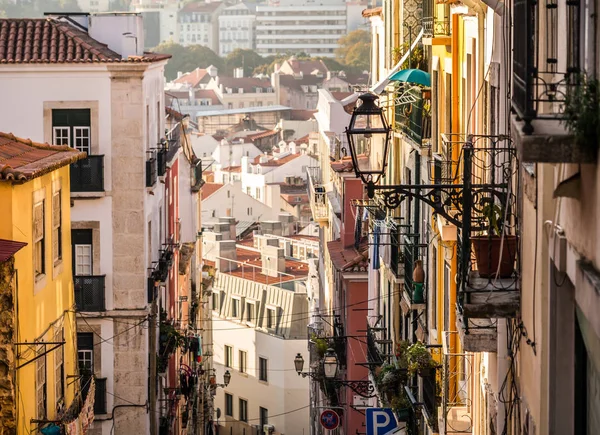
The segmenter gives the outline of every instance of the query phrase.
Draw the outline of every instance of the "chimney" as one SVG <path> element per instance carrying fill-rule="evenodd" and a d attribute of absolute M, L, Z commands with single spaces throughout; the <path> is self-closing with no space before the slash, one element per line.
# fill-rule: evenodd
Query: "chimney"
<path fill-rule="evenodd" d="M 262 252 L 261 250 L 262 270 L 262 274 L 273 277 L 277 277 L 280 273 L 285 272 L 285 262 L 284 249 L 279 247 L 271 246 L 266 246 Z"/>
<path fill-rule="evenodd" d="M 332 76 L 332 75 L 331 71 L 327 71 L 326 78 L 327 80 L 331 80 Z"/>
<path fill-rule="evenodd" d="M 220 233 L 222 236 L 222 240 L 232 240 L 232 238 L 230 234 L 230 224 L 226 223 L 219 222 L 214 224 L 213 231 L 216 233 Z"/>
<path fill-rule="evenodd" d="M 244 71 L 242 67 L 239 67 L 234 69 L 234 78 L 243 78 L 244 76 Z"/>
<path fill-rule="evenodd" d="M 202 248 L 203 258 L 212 261 L 216 261 L 216 258 L 218 250 L 217 248 L 218 244 L 222 239 L 222 234 L 209 231 L 205 231 L 203 235 L 202 242 Z"/>
<path fill-rule="evenodd" d="M 264 248 L 267 246 L 272 246 L 279 247 L 279 243 L 278 239 L 258 234 L 254 236 L 254 248 L 260 250 L 258 251 L 263 252 Z"/>
<path fill-rule="evenodd" d="M 298 153 L 297 144 L 296 146 L 295 142 L 290 142 L 289 145 L 289 150 L 291 154 L 295 154 L 294 155 Z"/>
<path fill-rule="evenodd" d="M 236 262 L 237 258 L 236 243 L 234 240 L 223 240 L 218 242 L 217 243 L 217 257 L 218 257 L 216 262 L 218 270 L 222 272 L 228 272 L 236 270 L 239 268 L 239 264 Z"/>
<path fill-rule="evenodd" d="M 144 52 L 144 40 L 143 19 L 141 14 L 135 13 L 108 13 L 104 14 L 93 15 L 89 17 L 89 25 L 88 32 L 91 37 L 101 43 L 106 44 L 108 48 L 116 52 L 126 59 L 130 56 L 141 56 Z"/>
<path fill-rule="evenodd" d="M 229 231 L 231 241 L 236 239 L 236 219 L 233 217 L 220 217 L 219 219 L 219 223 L 225 224 L 229 225 Z"/>
<path fill-rule="evenodd" d="M 279 221 L 264 221 L 260 223 L 260 227 L 263 234 L 269 234 L 273 235 L 282 236 L 282 223 Z"/>
<path fill-rule="evenodd" d="M 218 73 L 218 69 L 213 65 L 210 65 L 210 66 L 206 68 L 206 70 L 211 77 L 217 77 Z"/>
<path fill-rule="evenodd" d="M 286 237 L 294 234 L 294 218 L 292 214 L 288 213 L 280 213 L 278 217 L 282 225 L 282 236 Z"/>
<path fill-rule="evenodd" d="M 189 91 L 189 102 L 191 106 L 195 105 L 195 89 L 192 87 L 190 87 L 188 93 Z"/>
<path fill-rule="evenodd" d="M 183 72 L 182 71 L 178 71 L 177 74 L 177 79 L 181 78 L 183 76 Z"/>

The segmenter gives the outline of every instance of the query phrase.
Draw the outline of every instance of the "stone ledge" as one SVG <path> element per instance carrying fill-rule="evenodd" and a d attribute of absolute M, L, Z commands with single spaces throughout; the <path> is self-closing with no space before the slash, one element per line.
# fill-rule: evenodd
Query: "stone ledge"
<path fill-rule="evenodd" d="M 597 155 L 596 151 L 597 145 L 586 147 L 580 145 L 576 145 L 573 136 L 567 132 L 558 120 L 533 120 L 531 124 L 534 130 L 530 136 L 523 133 L 524 121 L 518 121 L 514 115 L 511 116 L 512 130 L 512 136 L 521 161 L 527 163 L 595 163 L 597 159 Z"/>

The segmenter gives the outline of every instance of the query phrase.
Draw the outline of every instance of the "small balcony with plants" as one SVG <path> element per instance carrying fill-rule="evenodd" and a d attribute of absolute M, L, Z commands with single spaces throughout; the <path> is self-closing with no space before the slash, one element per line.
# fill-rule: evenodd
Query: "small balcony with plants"
<path fill-rule="evenodd" d="M 157 373 L 165 374 L 167 370 L 171 356 L 175 354 L 178 349 L 185 349 L 188 345 L 188 341 L 186 336 L 177 328 L 174 320 L 169 320 L 166 313 L 163 309 L 160 314 L 159 335 L 159 347 L 157 357 Z"/>
<path fill-rule="evenodd" d="M 70 165 L 70 182 L 71 194 L 75 193 L 77 197 L 82 193 L 99 193 L 104 192 L 104 155 L 89 155 L 84 159 L 80 160 Z"/>
<path fill-rule="evenodd" d="M 513 86 L 511 96 L 512 109 L 515 114 L 512 118 L 515 143 L 522 161 L 532 163 L 588 163 L 597 161 L 598 145 L 600 137 L 600 103 L 597 77 L 585 72 L 586 45 L 582 37 L 582 2 L 555 2 L 548 0 L 537 2 L 518 0 L 513 4 L 514 28 L 513 36 L 512 77 Z"/>
<path fill-rule="evenodd" d="M 105 275 L 76 275 L 73 277 L 74 283 L 74 289 L 76 310 L 81 312 L 83 311 L 92 312 L 105 311 Z"/>
<path fill-rule="evenodd" d="M 404 282 L 402 296 L 403 301 L 407 306 L 409 310 L 423 310 L 426 308 L 427 284 L 428 284 L 427 275 L 428 244 L 420 242 L 420 235 L 416 234 L 403 235 L 402 246 L 404 265 Z"/>
<path fill-rule="evenodd" d="M 395 131 L 401 132 L 415 144 L 418 148 L 426 148 L 431 146 L 431 130 L 432 126 L 431 109 L 431 89 L 422 87 L 403 85 L 398 88 L 395 100 L 395 120 L 394 127 Z"/>

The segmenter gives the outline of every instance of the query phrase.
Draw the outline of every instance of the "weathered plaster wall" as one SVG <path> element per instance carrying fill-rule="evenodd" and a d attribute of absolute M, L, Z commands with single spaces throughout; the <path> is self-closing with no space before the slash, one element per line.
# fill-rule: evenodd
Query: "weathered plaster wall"
<path fill-rule="evenodd" d="M 14 259 L 12 258 L 7 261 L 0 264 L 0 435 L 5 435 L 16 434 L 16 416 L 15 397 L 13 373 L 14 367 L 13 337 L 14 319 L 14 310 L 12 279 L 14 274 Z"/>

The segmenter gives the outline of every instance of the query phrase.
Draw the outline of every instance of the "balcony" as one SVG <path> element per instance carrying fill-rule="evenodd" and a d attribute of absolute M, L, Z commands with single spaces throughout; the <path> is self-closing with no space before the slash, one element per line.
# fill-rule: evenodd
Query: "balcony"
<path fill-rule="evenodd" d="M 71 192 L 104 192 L 104 174 L 103 167 L 104 155 L 89 155 L 86 159 L 81 160 L 71 164 L 70 168 Z"/>
<path fill-rule="evenodd" d="M 469 395 L 469 378 L 473 372 L 473 354 L 456 352 L 456 332 L 443 331 L 442 362 L 442 389 L 441 406 L 438 414 L 440 435 L 460 433 L 473 434 L 473 419 L 471 413 L 471 399 Z"/>
<path fill-rule="evenodd" d="M 419 243 L 420 235 L 411 234 L 403 236 L 402 245 L 404 264 L 404 282 L 402 296 L 403 301 L 407 304 L 410 310 L 422 310 L 426 309 L 426 300 L 427 286 L 428 282 L 426 273 L 427 269 L 428 248 L 428 244 Z M 421 282 L 414 282 L 415 275 L 423 275 L 420 277 L 416 278 L 424 280 Z"/>
<path fill-rule="evenodd" d="M 76 307 L 77 311 L 87 311 L 92 312 L 105 310 L 105 275 L 95 276 L 74 276 L 74 290 Z"/>
<path fill-rule="evenodd" d="M 167 167 L 167 150 L 166 148 L 162 148 L 157 151 L 156 155 L 157 163 L 157 175 L 160 177 L 165 175 Z"/>
<path fill-rule="evenodd" d="M 556 2 L 549 0 L 538 2 L 519 0 L 514 3 L 514 23 L 513 42 L 514 52 L 512 64 L 513 78 L 512 109 L 516 114 L 512 120 L 515 143 L 523 162 L 568 163 L 587 163 L 597 161 L 597 138 L 590 138 L 579 140 L 566 130 L 564 120 L 573 119 L 579 108 L 591 107 L 595 105 L 575 104 L 569 100 L 577 101 L 577 96 L 586 87 L 580 76 L 580 30 L 581 2 Z M 586 115 L 592 114 L 598 120 L 598 103 L 594 109 L 588 109 Z M 561 35 L 550 35 L 549 29 L 560 29 Z M 548 42 L 556 37 L 556 42 L 552 44 Z"/>
<path fill-rule="evenodd" d="M 450 6 L 448 3 L 442 4 L 435 3 L 431 0 L 425 0 L 423 3 L 423 16 L 422 20 L 423 32 L 423 45 L 449 45 L 450 43 L 451 26 L 450 21 Z"/>
<path fill-rule="evenodd" d="M 314 220 L 321 225 L 327 223 L 329 218 L 329 210 L 326 191 L 324 186 L 321 182 L 321 178 L 320 167 L 308 167 L 307 170 L 309 189 L 310 204 L 313 217 Z"/>
<path fill-rule="evenodd" d="M 401 90 L 396 98 L 395 109 L 395 118 L 394 129 L 412 140 L 419 148 L 428 147 L 431 145 L 431 109 L 430 90 L 424 90 L 417 88 L 410 88 L 407 90 Z"/>
<path fill-rule="evenodd" d="M 156 184 L 158 177 L 158 167 L 157 160 L 155 152 L 147 152 L 148 159 L 146 161 L 146 187 L 152 187 Z"/>

